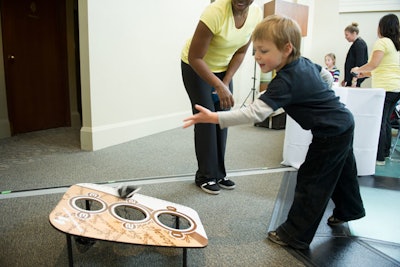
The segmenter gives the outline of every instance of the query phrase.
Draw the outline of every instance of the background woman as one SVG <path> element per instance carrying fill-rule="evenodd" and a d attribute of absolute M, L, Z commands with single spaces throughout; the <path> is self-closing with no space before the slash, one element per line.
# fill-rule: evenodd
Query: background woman
<path fill-rule="evenodd" d="M 358 66 L 364 65 L 368 60 L 368 50 L 366 42 L 359 36 L 359 32 L 358 23 L 354 22 L 352 24 L 346 27 L 344 31 L 346 40 L 353 43 L 349 49 L 346 58 L 344 69 L 344 79 L 340 85 L 345 86 L 349 87 L 352 86 L 352 79 L 353 77 L 351 73 L 351 69 Z M 360 87 L 361 83 L 366 79 L 364 78 L 357 80 L 356 87 Z"/>
<path fill-rule="evenodd" d="M 391 143 L 391 128 L 390 117 L 394 110 L 396 105 L 400 98 L 400 31 L 399 20 L 397 16 L 393 14 L 388 14 L 380 19 L 378 29 L 378 35 L 379 39 L 375 42 L 372 53 L 372 55 L 368 63 L 360 67 L 353 68 L 351 71 L 357 73 L 360 78 L 372 76 L 372 88 L 384 88 L 386 91 L 378 146 L 377 157 L 377 165 L 385 165 L 385 157 L 389 156 Z"/>

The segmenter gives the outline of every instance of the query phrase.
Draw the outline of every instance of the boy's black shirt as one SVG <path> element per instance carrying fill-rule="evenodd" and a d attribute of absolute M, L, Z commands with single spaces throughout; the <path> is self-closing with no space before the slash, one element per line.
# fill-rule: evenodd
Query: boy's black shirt
<path fill-rule="evenodd" d="M 270 83 L 266 92 L 259 98 L 274 110 L 282 107 L 303 129 L 312 131 L 313 136 L 320 137 L 336 136 L 342 134 L 354 124 L 354 120 L 352 114 L 344 105 L 329 87 L 329 85 L 320 77 L 321 66 L 317 65 L 306 58 L 300 56 L 300 58 L 284 66 L 276 75 Z"/>

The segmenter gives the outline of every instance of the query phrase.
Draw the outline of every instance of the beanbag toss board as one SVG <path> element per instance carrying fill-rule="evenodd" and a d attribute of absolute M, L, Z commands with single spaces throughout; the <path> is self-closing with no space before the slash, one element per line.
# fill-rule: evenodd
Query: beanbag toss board
<path fill-rule="evenodd" d="M 73 267 L 71 236 L 87 238 L 91 239 L 142 245 L 183 248 L 183 265 L 186 266 L 187 248 L 201 248 L 207 246 L 208 240 L 204 228 L 196 211 L 188 207 L 148 196 L 135 193 L 131 197 L 123 198 L 118 194 L 118 189 L 113 187 L 95 184 L 84 183 L 71 186 L 66 192 L 61 200 L 50 214 L 49 219 L 53 227 L 66 234 L 67 240 L 69 264 Z"/>

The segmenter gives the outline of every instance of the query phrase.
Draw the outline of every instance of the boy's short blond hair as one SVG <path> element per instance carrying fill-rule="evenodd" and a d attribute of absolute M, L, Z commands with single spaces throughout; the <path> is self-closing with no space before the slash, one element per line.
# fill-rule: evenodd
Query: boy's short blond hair
<path fill-rule="evenodd" d="M 294 49 L 288 59 L 288 63 L 299 58 L 300 57 L 301 35 L 301 31 L 299 25 L 293 20 L 287 17 L 279 15 L 270 15 L 265 18 L 258 24 L 253 32 L 252 37 L 252 41 L 272 41 L 281 52 L 287 43 L 291 43 Z"/>

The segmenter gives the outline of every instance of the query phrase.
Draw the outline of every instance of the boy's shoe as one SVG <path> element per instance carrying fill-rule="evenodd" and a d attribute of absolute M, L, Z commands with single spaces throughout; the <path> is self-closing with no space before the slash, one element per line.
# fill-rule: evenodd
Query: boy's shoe
<path fill-rule="evenodd" d="M 282 246 L 286 246 L 289 245 L 285 242 L 281 240 L 276 231 L 272 231 L 268 232 L 268 239 L 273 242 Z"/>
<path fill-rule="evenodd" d="M 380 166 L 384 166 L 385 165 L 385 161 L 376 161 L 376 165 Z"/>
<path fill-rule="evenodd" d="M 202 184 L 200 187 L 203 191 L 207 192 L 207 193 L 216 195 L 220 193 L 220 188 L 216 182 L 214 181 L 209 181 L 207 182 Z"/>
<path fill-rule="evenodd" d="M 337 226 L 342 224 L 346 221 L 343 221 L 335 217 L 333 216 L 335 215 L 332 215 L 328 218 L 327 223 L 328 225 L 333 226 Z"/>
<path fill-rule="evenodd" d="M 234 189 L 235 187 L 235 183 L 231 180 L 229 180 L 229 179 L 225 177 L 223 178 L 218 181 L 218 185 L 223 188 L 226 189 Z"/>

